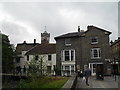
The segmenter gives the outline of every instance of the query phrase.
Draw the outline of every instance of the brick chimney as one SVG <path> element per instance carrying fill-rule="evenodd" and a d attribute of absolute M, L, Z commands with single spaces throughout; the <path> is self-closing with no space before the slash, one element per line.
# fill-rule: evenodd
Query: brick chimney
<path fill-rule="evenodd" d="M 90 30 L 95 26 L 91 25 L 89 26 L 87 26 L 87 30 Z"/>

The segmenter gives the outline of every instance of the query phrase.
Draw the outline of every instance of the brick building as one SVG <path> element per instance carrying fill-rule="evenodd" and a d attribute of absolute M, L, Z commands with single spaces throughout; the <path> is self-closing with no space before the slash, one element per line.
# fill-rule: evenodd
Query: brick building
<path fill-rule="evenodd" d="M 115 73 L 118 74 L 118 73 L 120 70 L 119 71 L 120 67 L 120 37 L 118 37 L 118 39 L 113 42 L 111 42 L 111 63 L 113 71 L 115 70 Z"/>
<path fill-rule="evenodd" d="M 109 35 L 112 33 L 108 31 L 94 26 L 88 26 L 86 31 L 82 30 L 81 31 L 79 26 L 78 28 L 78 32 L 74 32 L 65 34 L 55 37 L 56 43 L 56 61 L 57 69 L 58 67 L 61 71 L 61 75 L 72 75 L 76 71 L 80 70 L 84 70 L 84 67 L 88 64 L 92 71 L 92 75 L 96 75 L 96 74 L 99 69 L 103 71 L 104 74 L 110 74 L 111 67 L 110 66 L 108 62 L 105 61 L 108 59 L 110 59 L 110 50 L 109 39 Z"/>

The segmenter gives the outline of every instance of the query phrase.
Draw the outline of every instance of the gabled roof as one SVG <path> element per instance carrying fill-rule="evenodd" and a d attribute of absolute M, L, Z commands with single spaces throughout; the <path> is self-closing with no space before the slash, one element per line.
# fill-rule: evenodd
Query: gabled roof
<path fill-rule="evenodd" d="M 92 29 L 102 30 L 100 31 L 107 32 L 109 34 L 110 34 L 112 33 L 108 31 L 97 27 L 92 25 L 87 27 L 87 31 L 83 32 L 74 32 L 61 35 L 54 38 L 55 40 L 59 38 L 63 38 L 76 37 L 82 36 L 83 34 L 89 32 L 91 30 L 95 31 Z"/>
<path fill-rule="evenodd" d="M 73 37 L 77 37 L 81 36 L 84 32 L 71 32 L 73 33 L 69 33 L 65 34 L 55 37 L 55 39 L 62 38 L 66 38 Z"/>
<path fill-rule="evenodd" d="M 56 44 L 44 43 L 40 44 L 38 44 L 38 45 L 34 47 L 25 54 L 26 55 L 34 55 L 39 54 L 37 55 L 42 54 L 52 54 L 56 53 Z"/>
<path fill-rule="evenodd" d="M 114 41 L 111 45 L 112 46 L 120 42 L 120 37 L 118 37 L 118 39 Z"/>
<path fill-rule="evenodd" d="M 16 51 L 17 53 L 21 53 L 23 51 L 27 51 L 36 45 L 33 43 L 20 43 L 22 44 L 17 44 Z"/>

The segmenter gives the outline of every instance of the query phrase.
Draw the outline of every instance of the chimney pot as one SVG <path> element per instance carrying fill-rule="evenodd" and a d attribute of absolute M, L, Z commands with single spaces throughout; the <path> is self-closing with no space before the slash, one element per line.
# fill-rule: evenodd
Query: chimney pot
<path fill-rule="evenodd" d="M 80 26 L 78 26 L 78 32 L 80 32 Z"/>
<path fill-rule="evenodd" d="M 34 44 L 36 44 L 36 39 L 34 39 Z"/>
<path fill-rule="evenodd" d="M 26 41 L 22 42 L 25 44 L 26 44 Z"/>

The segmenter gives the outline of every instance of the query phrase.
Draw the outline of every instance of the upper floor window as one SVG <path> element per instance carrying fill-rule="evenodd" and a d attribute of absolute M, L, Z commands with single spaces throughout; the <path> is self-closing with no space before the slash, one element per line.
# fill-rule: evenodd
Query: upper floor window
<path fill-rule="evenodd" d="M 38 60 L 38 55 L 35 55 L 35 60 Z"/>
<path fill-rule="evenodd" d="M 75 59 L 75 50 L 64 50 L 61 52 L 62 56 L 62 60 L 65 61 L 74 61 Z"/>
<path fill-rule="evenodd" d="M 65 40 L 65 44 L 66 46 L 70 46 L 71 44 L 71 39 L 70 38 L 66 38 Z"/>
<path fill-rule="evenodd" d="M 100 48 L 92 48 L 91 51 L 91 59 L 97 59 L 101 57 L 101 52 Z"/>
<path fill-rule="evenodd" d="M 91 40 L 91 44 L 98 44 L 98 37 L 92 37 Z"/>
<path fill-rule="evenodd" d="M 52 55 L 48 55 L 48 61 L 51 61 L 52 57 Z"/>
<path fill-rule="evenodd" d="M 65 51 L 64 54 L 65 52 L 65 61 L 69 61 L 70 59 L 69 51 Z"/>

